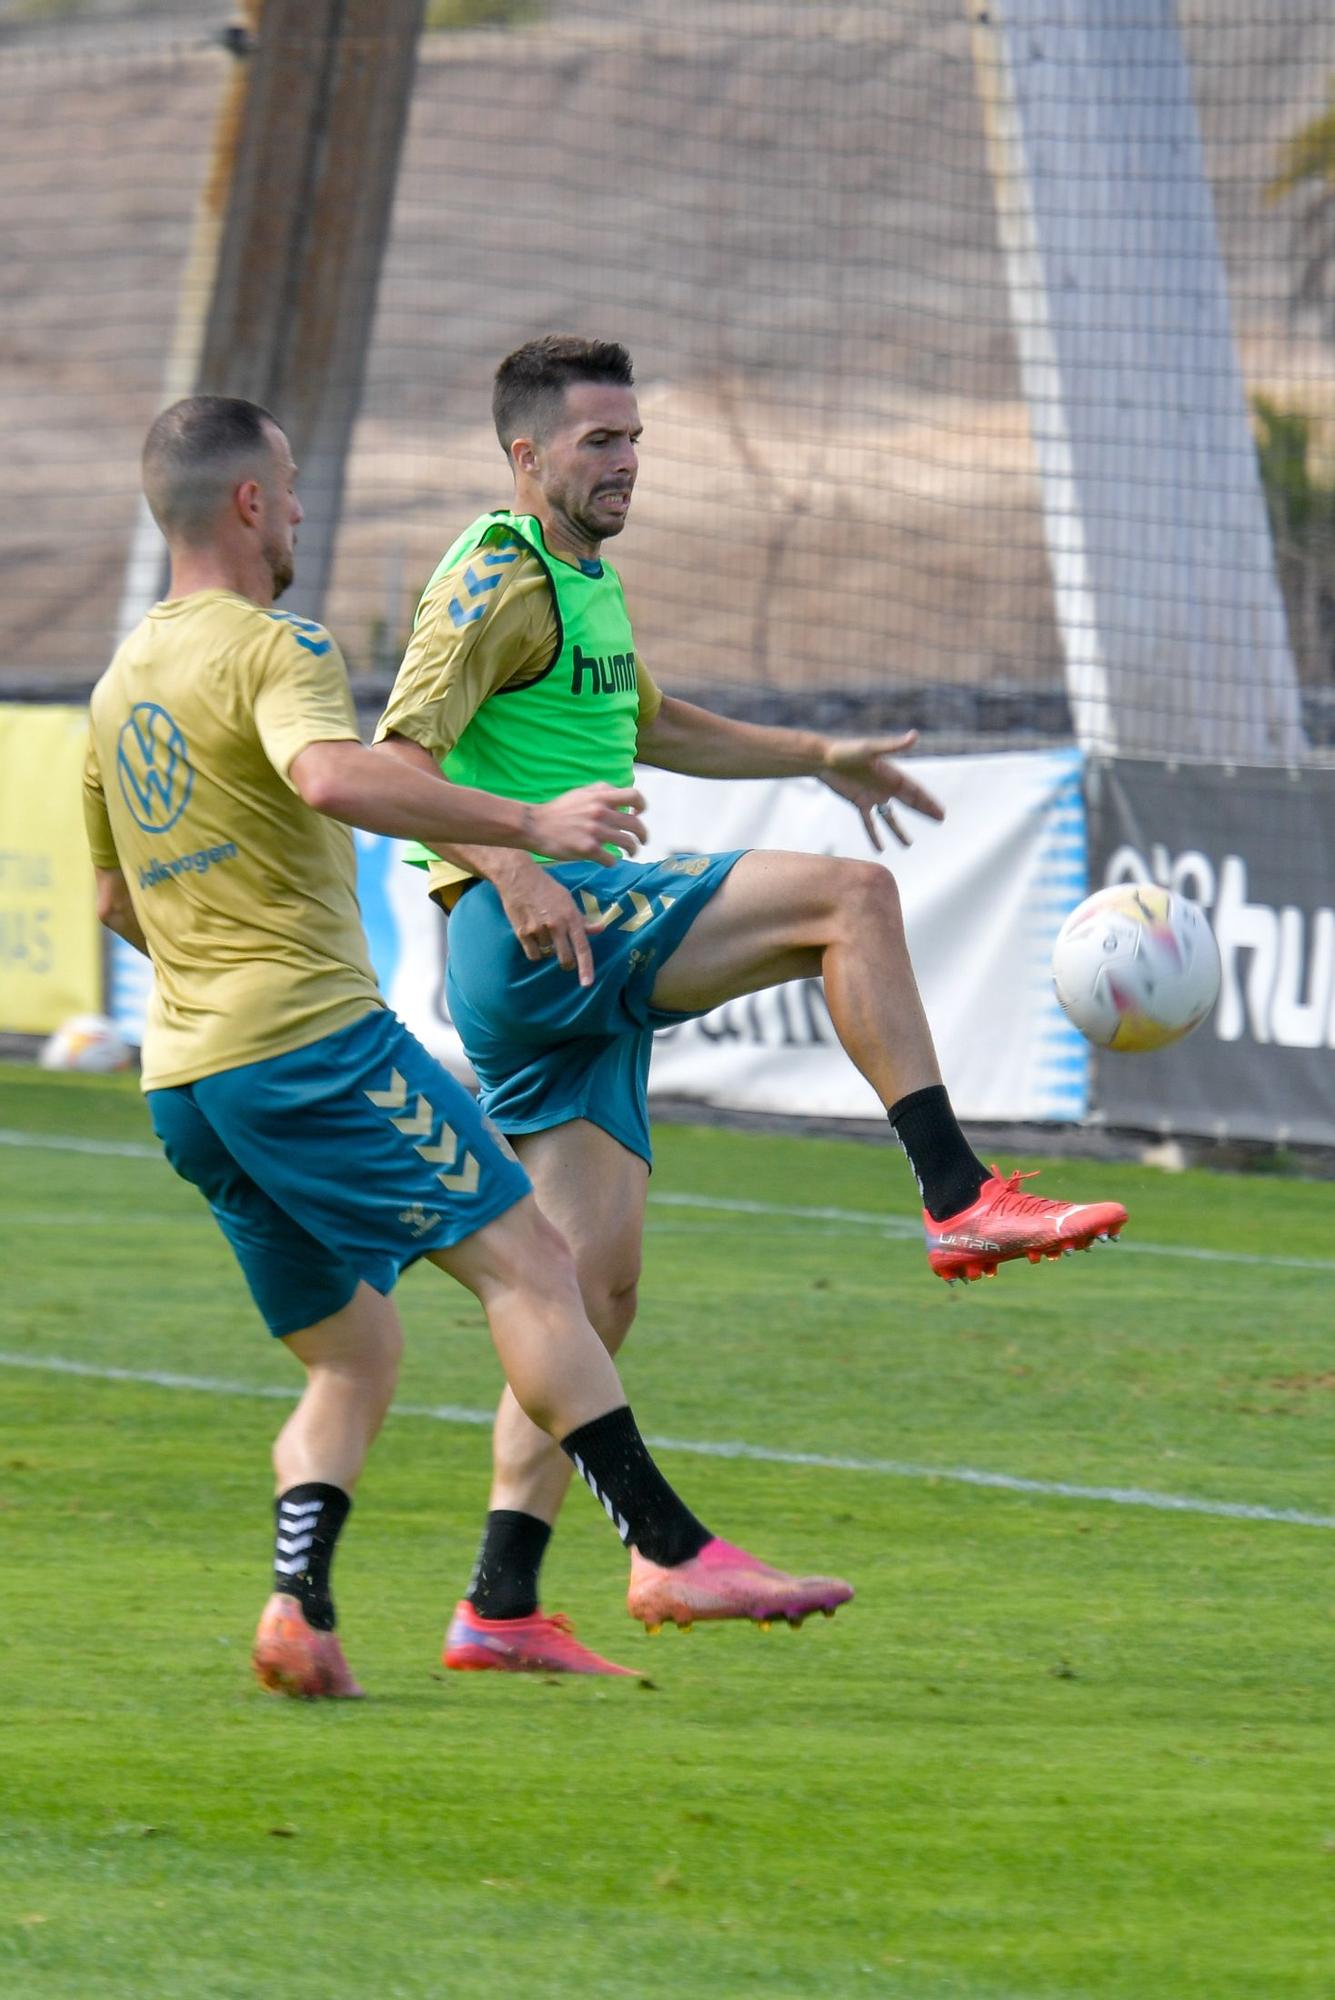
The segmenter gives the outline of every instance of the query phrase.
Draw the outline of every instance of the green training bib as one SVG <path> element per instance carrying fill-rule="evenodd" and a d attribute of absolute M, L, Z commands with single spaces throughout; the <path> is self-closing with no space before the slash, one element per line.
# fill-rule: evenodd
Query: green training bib
<path fill-rule="evenodd" d="M 471 556 L 448 610 L 458 627 L 484 616 L 491 596 L 526 546 L 542 562 L 552 589 L 559 634 L 553 661 L 540 677 L 519 687 L 501 689 L 482 704 L 441 766 L 449 780 L 526 803 L 541 804 L 568 790 L 600 781 L 623 786 L 633 783 L 639 707 L 634 641 L 620 580 L 610 565 L 600 562 L 577 567 L 549 554 L 537 518 L 500 509 L 475 520 L 447 551 L 428 585 Z M 415 844 L 405 857 L 423 866 L 435 857 Z"/>

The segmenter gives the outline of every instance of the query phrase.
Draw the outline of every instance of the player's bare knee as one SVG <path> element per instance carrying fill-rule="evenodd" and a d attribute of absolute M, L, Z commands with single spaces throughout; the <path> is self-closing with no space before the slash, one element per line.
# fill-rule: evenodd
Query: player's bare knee
<path fill-rule="evenodd" d="M 474 1246 L 480 1254 L 480 1265 L 455 1272 L 484 1296 L 489 1286 L 500 1285 L 503 1289 L 525 1291 L 536 1285 L 545 1291 L 562 1288 L 577 1289 L 574 1260 L 567 1241 L 529 1195 L 482 1229 L 475 1238 L 465 1239 L 465 1247 Z M 450 1253 L 442 1253 L 438 1260 L 447 1271 L 455 1267 Z"/>
<path fill-rule="evenodd" d="M 307 1364 L 307 1377 L 310 1390 L 318 1397 L 336 1396 L 345 1401 L 350 1397 L 369 1410 L 386 1408 L 396 1389 L 402 1353 L 402 1337 L 396 1329 L 393 1336 L 370 1336 L 359 1348 Z"/>
<path fill-rule="evenodd" d="M 586 1310 L 604 1345 L 613 1354 L 618 1352 L 633 1326 L 638 1306 L 638 1280 L 631 1279 L 623 1283 L 604 1286 L 590 1296 L 586 1291 Z"/>
<path fill-rule="evenodd" d="M 870 931 L 878 934 L 903 933 L 902 905 L 895 878 L 889 870 L 873 862 L 848 861 L 840 864 L 839 913 L 841 926 L 850 942 L 866 937 Z"/>

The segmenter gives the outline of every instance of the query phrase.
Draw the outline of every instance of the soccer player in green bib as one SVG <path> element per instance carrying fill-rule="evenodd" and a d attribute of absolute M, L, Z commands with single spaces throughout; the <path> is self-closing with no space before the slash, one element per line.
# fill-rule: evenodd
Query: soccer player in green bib
<path fill-rule="evenodd" d="M 614 1352 L 634 1321 L 650 1150 L 646 1084 L 652 1032 L 779 982 L 820 975 L 839 1041 L 880 1097 L 921 1187 L 929 1265 L 946 1280 L 977 1278 L 1010 1258 L 1055 1256 L 1121 1230 L 1126 1211 L 1116 1203 L 1077 1205 L 1034 1197 L 979 1162 L 954 1118 L 907 952 L 895 878 L 882 863 L 787 852 L 727 852 L 597 867 L 484 847 L 417 852 L 449 917 L 448 1002 L 491 1118 L 515 1145 L 546 1208 L 572 1243 L 589 1318 Z M 877 850 L 885 827 L 902 839 L 896 806 L 941 820 L 942 808 L 895 760 L 915 737 L 840 738 L 731 720 L 660 692 L 637 652 L 619 578 L 601 551 L 625 526 L 635 484 L 641 430 L 629 354 L 616 343 L 547 335 L 516 350 L 497 369 L 492 413 L 514 480 L 513 506 L 476 519 L 451 546 L 428 585 L 376 742 L 410 766 L 533 804 L 594 780 L 629 786 L 637 763 L 716 778 L 818 777 L 856 808 Z M 569 1465 L 507 1393 L 496 1418 L 492 1496 L 475 1575 L 446 1636 L 447 1667 L 616 1672 L 539 1608 L 539 1568 L 569 1480 Z"/>

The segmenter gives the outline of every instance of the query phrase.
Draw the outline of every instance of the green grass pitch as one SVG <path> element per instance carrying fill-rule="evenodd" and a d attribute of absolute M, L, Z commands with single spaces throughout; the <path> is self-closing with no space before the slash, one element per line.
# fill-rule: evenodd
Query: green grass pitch
<path fill-rule="evenodd" d="M 837 1620 L 765 1633 L 723 1627 L 650 1639 L 623 1614 L 624 1555 L 588 1495 L 574 1491 L 550 1558 L 547 1601 L 656 1686 L 442 1675 L 439 1634 L 469 1571 L 483 1501 L 496 1366 L 472 1300 L 425 1268 L 400 1288 L 410 1347 L 400 1399 L 367 1473 L 335 1573 L 347 1654 L 374 1698 L 348 1707 L 282 1703 L 251 1685 L 246 1650 L 269 1574 L 268 1443 L 298 1370 L 265 1336 L 204 1208 L 158 1158 L 132 1086 L 0 1069 L 0 1549 L 0 1995 L 5 2000 L 352 2000 L 679 1996 L 887 1996 L 887 2000 L 1326 2000 L 1335 1989 L 1335 1672 L 1332 1668 L 1332 1189 L 1314 1184 L 1050 1163 L 1039 1189 L 1124 1197 L 1133 1215 L 1124 1245 L 951 1292 L 925 1270 L 907 1168 L 893 1149 L 669 1127 L 659 1134 L 641 1323 L 624 1361 L 629 1392 L 670 1473 L 711 1524 L 786 1565 L 836 1567 L 859 1591 Z M 970 1482 L 970 1473 L 1034 1481 L 1039 1491 Z M 693 1447 L 732 1441 L 763 1455 L 709 1455 Z"/>

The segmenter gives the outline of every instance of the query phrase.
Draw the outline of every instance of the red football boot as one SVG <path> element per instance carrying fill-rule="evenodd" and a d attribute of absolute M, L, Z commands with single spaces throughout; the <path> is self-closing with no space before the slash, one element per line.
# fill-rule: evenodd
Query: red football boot
<path fill-rule="evenodd" d="M 268 1690 L 297 1698 L 361 1698 L 365 1693 L 350 1673 L 335 1631 L 318 1631 L 307 1623 L 300 1602 L 292 1596 L 276 1592 L 268 1601 L 261 1616 L 252 1652 L 252 1665 L 258 1679 Z"/>
<path fill-rule="evenodd" d="M 570 1620 L 561 1614 L 544 1615 L 540 1610 L 526 1617 L 509 1619 L 481 1619 L 467 1598 L 459 1602 L 448 1628 L 442 1657 L 444 1666 L 450 1670 L 555 1673 L 643 1678 L 636 1670 L 618 1665 L 588 1649 L 576 1639 Z"/>
<path fill-rule="evenodd" d="M 1096 1240 L 1115 1240 L 1127 1220 L 1127 1211 L 1118 1203 L 1073 1204 L 1024 1193 L 1019 1183 L 1034 1174 L 1015 1173 L 1003 1180 L 994 1165 L 973 1204 L 941 1222 L 924 1212 L 924 1229 L 929 1265 L 946 1282 L 969 1281 L 995 1274 L 1000 1263 L 1022 1257 L 1035 1264 L 1045 1257 L 1054 1260 L 1074 1250 L 1089 1250 Z"/>
<path fill-rule="evenodd" d="M 688 1630 L 696 1620 L 747 1620 L 766 1628 L 773 1620 L 784 1620 L 795 1627 L 816 1610 L 828 1616 L 854 1595 L 852 1586 L 838 1578 L 792 1576 L 770 1566 L 736 1546 L 714 1537 L 691 1560 L 669 1567 L 652 1563 L 633 1548 L 627 1609 L 653 1633 L 666 1621 Z"/>

